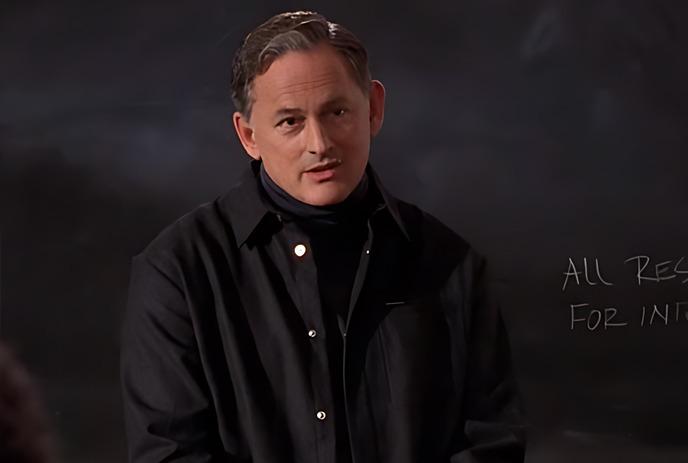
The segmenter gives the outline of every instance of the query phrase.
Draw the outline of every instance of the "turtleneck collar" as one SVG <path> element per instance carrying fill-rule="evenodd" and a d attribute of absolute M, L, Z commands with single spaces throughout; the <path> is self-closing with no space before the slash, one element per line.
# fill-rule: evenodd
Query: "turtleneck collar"
<path fill-rule="evenodd" d="M 344 201 L 336 204 L 324 206 L 314 206 L 296 199 L 275 183 L 264 168 L 264 164 L 260 162 L 260 178 L 263 188 L 275 206 L 297 219 L 324 225 L 333 225 L 345 223 L 353 218 L 364 216 L 367 211 L 366 202 L 370 188 L 367 172 L 364 172 L 363 177 L 356 187 Z"/>

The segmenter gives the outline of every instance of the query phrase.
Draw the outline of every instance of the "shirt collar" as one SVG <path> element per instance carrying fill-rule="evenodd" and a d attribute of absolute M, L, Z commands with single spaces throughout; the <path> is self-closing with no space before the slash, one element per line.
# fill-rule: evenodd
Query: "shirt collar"
<path fill-rule="evenodd" d="M 242 173 L 237 183 L 223 196 L 219 200 L 223 209 L 227 212 L 234 231 L 237 246 L 243 245 L 256 230 L 264 223 L 279 217 L 278 212 L 268 199 L 260 183 L 260 160 L 252 160 L 249 167 Z M 369 162 L 365 168 L 370 179 L 380 193 L 382 202 L 373 213 L 386 208 L 405 237 L 410 241 L 410 236 L 399 211 L 399 201 L 385 189 L 379 177 Z"/>

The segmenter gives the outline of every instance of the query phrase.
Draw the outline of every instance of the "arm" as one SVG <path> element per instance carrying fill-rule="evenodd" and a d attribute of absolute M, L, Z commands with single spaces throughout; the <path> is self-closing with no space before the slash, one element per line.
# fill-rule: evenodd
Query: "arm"
<path fill-rule="evenodd" d="M 513 374 L 510 350 L 507 335 L 498 305 L 488 284 L 488 278 L 484 259 L 478 262 L 474 282 L 468 342 L 469 354 L 466 377 L 467 385 L 464 396 L 465 420 L 463 431 L 466 447 L 450 457 L 450 463 L 519 463 L 524 461 L 526 442 L 522 408 L 516 382 Z"/>
<path fill-rule="evenodd" d="M 133 259 L 126 315 L 122 331 L 121 360 L 121 376 L 125 418 L 130 463 L 178 462 L 195 463 L 219 461 L 214 457 L 221 455 L 227 458 L 222 450 L 217 430 L 217 423 L 199 356 L 196 342 L 183 291 L 177 283 L 142 254 Z"/>

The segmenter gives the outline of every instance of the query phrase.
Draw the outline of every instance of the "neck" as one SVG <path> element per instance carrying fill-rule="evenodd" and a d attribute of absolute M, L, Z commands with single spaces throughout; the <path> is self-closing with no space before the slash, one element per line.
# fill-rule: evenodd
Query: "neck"
<path fill-rule="evenodd" d="M 368 177 L 365 171 L 361 180 L 345 200 L 339 203 L 323 206 L 310 205 L 295 198 L 274 182 L 265 169 L 262 162 L 260 168 L 260 177 L 261 183 L 270 200 L 280 209 L 298 219 L 326 224 L 339 224 L 365 212 L 365 200 L 368 195 Z"/>

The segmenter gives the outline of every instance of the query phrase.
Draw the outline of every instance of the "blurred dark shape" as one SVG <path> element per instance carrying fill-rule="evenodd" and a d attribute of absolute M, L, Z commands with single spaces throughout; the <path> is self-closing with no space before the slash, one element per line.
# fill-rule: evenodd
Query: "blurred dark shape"
<path fill-rule="evenodd" d="M 0 463 L 46 463 L 54 461 L 53 442 L 45 413 L 36 388 L 25 369 L 7 348 L 0 343 Z"/>

